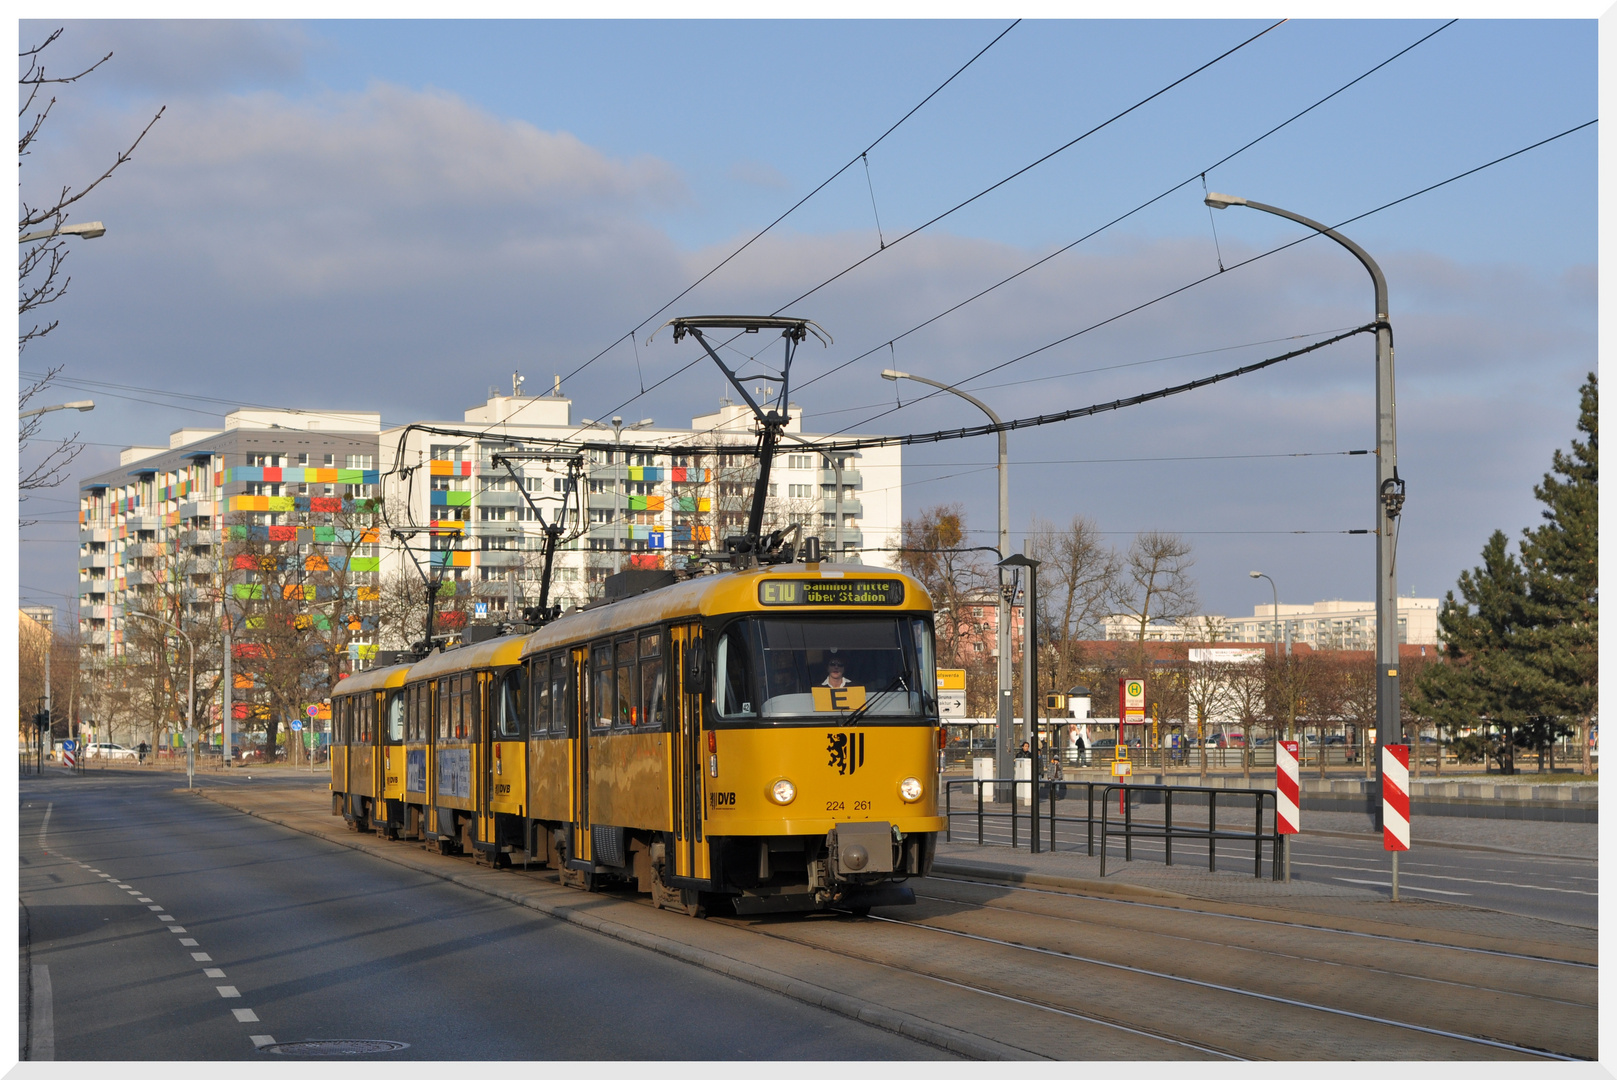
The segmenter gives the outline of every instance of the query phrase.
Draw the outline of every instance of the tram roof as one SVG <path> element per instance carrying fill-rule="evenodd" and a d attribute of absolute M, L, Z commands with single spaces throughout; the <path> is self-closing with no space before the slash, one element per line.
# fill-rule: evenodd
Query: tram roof
<path fill-rule="evenodd" d="M 398 664 L 381 668 L 371 669 L 353 674 L 339 682 L 333 690 L 333 696 L 343 695 L 393 687 L 402 685 L 410 668 L 408 664 Z"/>
<path fill-rule="evenodd" d="M 463 671 L 507 666 L 517 663 L 523 653 L 522 644 L 527 638 L 523 636 L 506 635 L 475 644 L 458 647 L 431 654 L 408 669 L 408 681 L 413 682 L 426 678 Z"/>
<path fill-rule="evenodd" d="M 919 581 L 899 571 L 855 564 L 835 564 L 836 569 L 811 570 L 807 564 L 795 563 L 697 577 L 610 603 L 573 612 L 523 638 L 522 657 L 564 644 L 604 637 L 640 626 L 701 616 L 749 612 L 802 613 L 811 608 L 767 606 L 759 601 L 758 583 L 771 577 L 844 580 L 897 579 L 906 583 L 904 603 L 880 608 L 846 606 L 812 609 L 818 613 L 865 616 L 931 610 L 930 596 Z"/>

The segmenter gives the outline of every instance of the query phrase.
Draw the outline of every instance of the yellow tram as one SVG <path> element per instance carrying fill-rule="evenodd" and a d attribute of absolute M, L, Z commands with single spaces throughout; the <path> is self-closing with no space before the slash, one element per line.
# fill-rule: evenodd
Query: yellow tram
<path fill-rule="evenodd" d="M 617 882 L 649 894 L 656 905 L 697 913 L 718 902 L 743 913 L 847 908 L 913 901 L 903 879 L 929 872 L 938 831 L 936 678 L 930 600 L 921 584 L 901 573 L 849 564 L 790 563 L 703 576 L 575 611 L 524 637 L 508 637 L 436 653 L 369 690 L 381 672 L 346 680 L 341 695 L 372 693 L 379 711 L 398 700 L 406 783 L 367 801 L 333 759 L 333 805 L 356 823 L 505 866 L 513 859 L 553 866 L 569 884 L 592 889 Z M 354 728 L 338 727 L 350 759 Z"/>
<path fill-rule="evenodd" d="M 400 729 L 401 713 L 399 690 L 409 669 L 407 665 L 395 665 L 357 673 L 342 681 L 332 695 L 331 710 L 332 729 L 330 754 L 332 813 L 344 815 L 349 821 L 364 821 L 379 813 L 385 814 L 385 800 L 396 795 L 399 780 L 389 753 Z"/>

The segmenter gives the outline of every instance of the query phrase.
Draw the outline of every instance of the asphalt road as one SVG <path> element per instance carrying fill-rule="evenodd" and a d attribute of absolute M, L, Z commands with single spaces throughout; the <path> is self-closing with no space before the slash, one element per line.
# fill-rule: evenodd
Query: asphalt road
<path fill-rule="evenodd" d="M 1594 928 L 1598 926 L 1598 863 L 1588 859 L 1442 846 L 1419 840 L 1419 817 L 1413 825 L 1417 837 L 1412 849 L 1399 855 L 1400 894 Z M 1391 861 L 1378 834 L 1355 838 L 1312 834 L 1306 831 L 1292 840 L 1292 879 L 1372 890 L 1388 896 L 1391 891 Z M 1251 843 L 1219 842 L 1217 868 L 1250 873 L 1253 850 Z M 1174 865 L 1206 868 L 1206 841 L 1175 838 Z M 1057 850 L 1085 851 L 1083 823 L 1058 822 Z M 1136 836 L 1132 857 L 1163 862 L 1164 842 L 1159 838 Z M 1008 844 L 1011 835 L 1008 819 L 985 821 L 984 840 Z M 975 817 L 962 814 L 954 820 L 957 839 L 975 839 Z M 1220 810 L 1220 825 L 1229 828 L 1250 825 L 1250 813 Z M 1198 818 L 1192 809 L 1175 806 L 1175 823 L 1190 825 Z M 1138 809 L 1136 821 L 1161 821 L 1160 807 Z M 1123 840 L 1114 834 L 1107 859 L 1122 860 Z M 1026 806 L 1020 809 L 1019 843 L 1026 847 Z M 1063 806 L 1060 813 L 1084 813 L 1081 802 L 1070 811 Z M 1264 873 L 1270 872 L 1266 846 Z M 1510 823 L 1500 822 L 1502 834 Z"/>
<path fill-rule="evenodd" d="M 933 1059 L 945 1056 L 930 1047 L 598 935 L 460 887 L 177 792 L 174 774 L 112 772 L 23 778 L 19 795 L 20 891 L 36 994 L 35 1027 L 52 1035 L 56 1060 L 255 1060 L 304 1040 L 391 1040 L 408 1046 L 367 1060 L 630 1059 Z M 209 783 L 325 783 L 324 778 L 257 778 L 249 771 Z"/>

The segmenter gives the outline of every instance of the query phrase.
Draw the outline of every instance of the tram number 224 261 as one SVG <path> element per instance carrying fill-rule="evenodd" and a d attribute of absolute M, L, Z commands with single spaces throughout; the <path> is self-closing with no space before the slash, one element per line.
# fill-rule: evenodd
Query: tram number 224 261
<path fill-rule="evenodd" d="M 826 811 L 845 811 L 847 807 L 845 800 L 826 800 L 825 807 Z M 868 800 L 857 800 L 852 803 L 852 811 L 867 811 L 873 808 L 872 802 Z"/>

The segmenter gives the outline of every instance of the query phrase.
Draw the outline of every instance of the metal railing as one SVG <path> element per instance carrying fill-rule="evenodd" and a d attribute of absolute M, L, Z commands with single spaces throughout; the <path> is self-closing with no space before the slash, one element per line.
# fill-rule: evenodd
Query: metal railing
<path fill-rule="evenodd" d="M 1109 839 L 1122 838 L 1125 861 L 1132 861 L 1135 836 L 1163 840 L 1166 865 L 1173 865 L 1173 840 L 1206 842 L 1209 873 L 1216 870 L 1218 841 L 1252 844 L 1254 877 L 1261 878 L 1265 844 L 1271 849 L 1274 880 L 1281 880 L 1283 840 L 1276 830 L 1274 810 L 1275 790 L 1239 789 L 1179 785 L 1125 784 L 1112 781 L 1038 781 L 1038 798 L 1048 806 L 1038 814 L 1038 824 L 1047 827 L 1047 851 L 1056 851 L 1058 825 L 1083 826 L 1087 855 L 1096 856 L 1097 827 L 1099 835 L 1100 874 L 1104 877 Z M 986 844 L 986 823 L 1010 823 L 1010 846 L 1020 847 L 1022 832 L 1034 826 L 1033 808 L 1021 796 L 1034 781 L 957 779 L 944 781 L 945 839 L 951 841 L 955 818 L 976 819 L 976 843 Z M 1251 807 L 1240 806 L 1238 812 L 1251 813 L 1252 829 L 1218 828 L 1219 799 L 1227 802 L 1251 800 Z M 1175 795 L 1205 797 L 1207 821 L 1173 823 Z M 1134 807 L 1142 801 L 1161 802 L 1165 811 L 1162 822 L 1134 820 Z M 1074 804 L 1073 789 L 1084 788 L 1084 815 L 1057 813 L 1058 803 Z M 975 809 L 956 810 L 953 803 L 955 789 L 975 790 Z M 1111 816 L 1113 798 L 1121 804 L 1120 817 Z M 984 798 L 984 785 L 994 785 L 994 798 Z M 1271 829 L 1264 828 L 1266 807 Z M 1101 804 L 1096 814 L 1097 790 Z"/>

